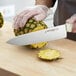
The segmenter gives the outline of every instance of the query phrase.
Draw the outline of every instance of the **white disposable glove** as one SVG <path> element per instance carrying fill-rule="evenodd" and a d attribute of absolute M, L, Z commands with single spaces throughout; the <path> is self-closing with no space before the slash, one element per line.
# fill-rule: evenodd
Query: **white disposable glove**
<path fill-rule="evenodd" d="M 36 20 L 39 21 L 45 19 L 47 15 L 47 13 L 49 9 L 47 6 L 41 5 L 37 5 L 31 8 L 27 8 L 27 9 L 23 11 L 15 17 L 14 22 L 14 28 L 17 29 L 20 27 L 23 27 L 26 23 L 28 19 L 32 17 Z"/>
<path fill-rule="evenodd" d="M 74 15 L 70 17 L 70 18 L 66 20 L 66 24 L 67 23 L 71 24 L 72 28 L 72 32 L 75 33 L 76 33 L 76 14 L 74 14 Z"/>

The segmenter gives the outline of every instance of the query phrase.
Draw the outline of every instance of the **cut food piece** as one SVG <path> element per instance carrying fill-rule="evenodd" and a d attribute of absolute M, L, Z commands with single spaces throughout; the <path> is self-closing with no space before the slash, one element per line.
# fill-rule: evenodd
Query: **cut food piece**
<path fill-rule="evenodd" d="M 0 29 L 2 27 L 4 22 L 3 17 L 1 11 L 0 13 Z"/>
<path fill-rule="evenodd" d="M 15 29 L 14 28 L 14 32 L 16 36 L 24 34 L 31 32 L 34 32 L 40 30 L 48 28 L 47 27 L 47 25 L 42 21 L 37 21 L 33 19 L 29 19 L 23 28 Z M 47 44 L 47 42 L 39 42 L 41 43 L 34 44 L 28 45 L 32 48 L 41 48 Z"/>
<path fill-rule="evenodd" d="M 51 49 L 47 49 L 45 50 L 40 50 L 39 54 L 38 52 L 38 56 L 40 59 L 49 60 L 55 60 L 59 58 L 60 58 L 60 52 L 57 50 Z"/>

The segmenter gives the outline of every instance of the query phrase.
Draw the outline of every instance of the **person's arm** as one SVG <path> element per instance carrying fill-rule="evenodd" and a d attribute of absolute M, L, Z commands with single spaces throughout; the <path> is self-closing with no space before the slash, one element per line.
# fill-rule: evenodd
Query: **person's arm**
<path fill-rule="evenodd" d="M 53 0 L 36 0 L 36 3 L 34 4 L 39 5 L 46 5 L 47 7 L 51 7 L 53 4 Z"/>

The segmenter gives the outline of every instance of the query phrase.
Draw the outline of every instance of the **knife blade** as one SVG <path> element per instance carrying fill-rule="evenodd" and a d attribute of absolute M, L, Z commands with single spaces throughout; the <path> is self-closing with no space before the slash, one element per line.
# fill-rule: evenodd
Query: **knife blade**
<path fill-rule="evenodd" d="M 66 38 L 67 36 L 66 26 L 64 23 L 63 25 L 49 28 L 42 30 L 34 32 L 33 32 L 26 34 L 21 35 L 13 38 L 7 41 L 7 43 L 15 45 L 20 45 L 20 46 L 32 44 L 42 42 L 48 41 L 57 40 L 62 38 Z"/>

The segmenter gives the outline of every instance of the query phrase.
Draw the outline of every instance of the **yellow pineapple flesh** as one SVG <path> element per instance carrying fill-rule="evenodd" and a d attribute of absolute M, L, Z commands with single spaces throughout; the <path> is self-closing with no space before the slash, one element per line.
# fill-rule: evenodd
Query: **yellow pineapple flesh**
<path fill-rule="evenodd" d="M 23 28 L 15 29 L 14 28 L 14 32 L 16 36 L 28 33 L 33 32 L 44 29 L 48 28 L 47 27 L 47 25 L 42 21 L 37 21 L 31 18 L 32 19 L 29 19 Z M 41 42 L 39 43 L 28 45 L 29 46 L 32 48 L 41 48 L 47 44 L 47 42 Z"/>
<path fill-rule="evenodd" d="M 46 49 L 44 50 L 40 50 L 38 54 L 38 56 L 40 59 L 47 60 L 55 60 L 59 58 L 60 58 L 60 54 L 59 50 L 50 49 Z"/>

